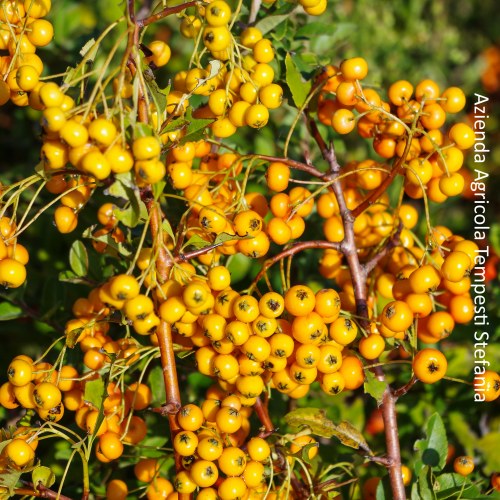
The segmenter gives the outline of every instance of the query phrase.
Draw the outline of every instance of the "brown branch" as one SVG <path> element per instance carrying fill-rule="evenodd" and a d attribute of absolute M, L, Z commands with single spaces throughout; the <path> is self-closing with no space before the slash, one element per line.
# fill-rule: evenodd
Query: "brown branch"
<path fill-rule="evenodd" d="M 220 242 L 213 244 L 194 250 L 189 252 L 181 253 L 174 257 L 174 261 L 179 262 L 177 261 L 183 262 L 187 261 L 205 254 L 223 245 L 224 244 Z"/>
<path fill-rule="evenodd" d="M 293 489 L 296 495 L 297 500 L 305 500 L 309 499 L 310 495 L 310 494 L 309 490 L 305 487 L 301 481 L 300 481 L 292 474 L 290 481 Z"/>
<path fill-rule="evenodd" d="M 172 260 L 164 244 L 161 228 L 163 217 L 161 207 L 151 196 L 151 191 L 146 191 L 141 193 L 141 197 L 145 203 L 148 211 L 151 215 L 150 220 L 150 228 L 154 243 L 158 253 L 157 255 L 156 264 L 157 279 L 162 283 L 166 282 L 169 276 L 170 270 L 173 264 Z"/>
<path fill-rule="evenodd" d="M 406 500 L 406 495 L 401 472 L 401 462 L 400 447 L 397 420 L 396 408 L 395 406 L 396 400 L 389 385 L 388 385 L 383 395 L 382 404 L 382 412 L 384 424 L 387 452 L 388 457 L 392 460 L 388 468 L 391 487 L 394 500 Z"/>
<path fill-rule="evenodd" d="M 354 225 L 355 217 L 352 212 L 348 209 L 344 195 L 342 186 L 340 182 L 335 182 L 330 186 L 337 200 L 344 227 L 344 238 L 340 245 L 340 250 L 345 256 L 351 272 L 353 286 L 356 304 L 357 314 L 362 318 L 361 323 L 363 327 L 367 327 L 369 314 L 368 311 L 366 289 L 366 276 L 359 259 L 355 240 Z M 310 127 L 312 135 L 320 148 L 322 154 L 329 166 L 329 173 L 327 177 L 330 180 L 334 180 L 339 177 L 341 168 L 337 160 L 333 144 L 327 146 L 314 120 L 310 120 Z"/>
<path fill-rule="evenodd" d="M 160 356 L 163 372 L 166 394 L 166 403 L 164 407 L 164 414 L 176 414 L 181 406 L 181 400 L 176 367 L 175 353 L 174 353 L 171 327 L 168 323 L 162 320 L 157 330 L 157 334 L 160 352 Z"/>
<path fill-rule="evenodd" d="M 162 409 L 161 414 L 168 417 L 172 443 L 177 433 L 181 430 L 177 422 L 176 416 L 182 405 L 176 367 L 176 363 L 173 345 L 171 327 L 168 323 L 162 320 L 157 330 L 157 334 L 166 395 L 166 402 Z M 182 459 L 181 455 L 174 453 L 175 463 L 176 472 L 183 470 Z M 185 495 L 178 497 L 184 500 L 190 499 L 191 495 Z"/>
<path fill-rule="evenodd" d="M 137 20 L 136 23 L 139 28 L 142 28 L 173 14 L 180 12 L 190 7 L 195 6 L 200 2 L 197 1 L 190 1 L 176 6 L 164 8 L 164 9 L 157 13 L 140 20 Z"/>
<path fill-rule="evenodd" d="M 72 500 L 71 498 L 43 486 L 40 483 L 36 489 L 35 486 L 32 482 L 22 481 L 26 488 L 17 488 L 13 491 L 17 494 L 15 495 L 24 496 L 31 496 L 39 498 L 43 498 L 63 500 Z"/>
<path fill-rule="evenodd" d="M 127 9 L 129 18 L 131 22 L 131 23 L 135 24 L 136 23 L 135 16 L 135 0 L 128 0 L 127 5 Z"/>
<path fill-rule="evenodd" d="M 398 389 L 394 390 L 393 395 L 396 400 L 405 395 L 418 381 L 418 380 L 414 375 L 409 381 L 408 383 Z"/>
<path fill-rule="evenodd" d="M 258 397 L 254 406 L 254 408 L 260 421 L 265 429 L 266 433 L 272 433 L 276 430 L 271 420 L 269 415 L 268 408 L 265 406 L 260 397 Z"/>
<path fill-rule="evenodd" d="M 376 463 L 378 463 L 385 466 L 385 467 L 389 467 L 392 463 L 391 459 L 387 457 L 381 457 L 372 455 L 368 455 L 364 457 L 370 461 Z"/>
<path fill-rule="evenodd" d="M 353 211 L 348 209 L 340 182 L 333 182 L 331 188 L 337 200 L 344 227 L 344 239 L 341 243 L 341 250 L 345 255 L 351 274 L 351 278 L 353 286 L 357 313 L 361 320 L 362 326 L 366 327 L 369 322 L 367 300 L 366 271 L 360 262 L 356 244 L 353 225 L 356 217 L 374 201 L 370 200 L 376 200 L 381 195 L 371 195 Z M 386 465 L 389 472 L 391 487 L 394 500 L 405 500 L 406 496 L 401 473 L 401 464 L 400 449 L 395 404 L 396 400 L 393 395 L 391 387 L 387 385 L 382 402 L 382 412 L 384 420 L 388 462 Z M 340 175 L 340 166 L 337 161 L 333 145 L 327 146 L 314 120 L 310 118 L 309 125 L 312 135 L 319 147 L 324 158 L 328 162 L 330 169 L 329 180 L 335 180 Z M 409 150 L 410 138 L 402 158 L 398 160 L 393 170 L 395 175 L 403 163 Z M 374 370 L 378 379 L 383 381 L 385 377 L 382 369 L 379 365 Z"/>
<path fill-rule="evenodd" d="M 392 249 L 399 245 L 400 241 L 401 232 L 403 228 L 402 222 L 400 223 L 396 231 L 392 236 L 383 249 L 375 254 L 371 259 L 362 265 L 365 276 L 368 276 L 370 273 L 382 259 L 386 257 Z"/>

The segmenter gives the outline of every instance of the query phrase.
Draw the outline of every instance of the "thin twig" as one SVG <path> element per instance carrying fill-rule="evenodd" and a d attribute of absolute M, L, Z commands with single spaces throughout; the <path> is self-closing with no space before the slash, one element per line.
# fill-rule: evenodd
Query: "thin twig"
<path fill-rule="evenodd" d="M 399 245 L 400 241 L 401 232 L 404 226 L 400 223 L 396 231 L 389 240 L 381 251 L 376 253 L 371 259 L 363 264 L 363 269 L 366 277 L 370 274 L 370 273 L 382 259 L 386 257 L 392 249 Z"/>
<path fill-rule="evenodd" d="M 200 2 L 197 1 L 190 1 L 176 6 L 164 8 L 164 9 L 157 13 L 140 20 L 137 20 L 136 23 L 139 28 L 142 28 L 158 21 L 164 18 L 182 11 L 190 7 L 195 6 Z"/>
<path fill-rule="evenodd" d="M 394 390 L 393 395 L 395 399 L 397 399 L 406 394 L 418 381 L 418 379 L 414 376 L 413 376 L 408 383 L 398 389 Z"/>
<path fill-rule="evenodd" d="M 341 246 L 339 243 L 322 240 L 313 240 L 311 241 L 300 242 L 296 243 L 289 248 L 277 254 L 271 258 L 265 261 L 261 269 L 253 281 L 256 285 L 260 279 L 264 276 L 269 268 L 276 263 L 307 249 L 331 249 L 341 251 Z"/>

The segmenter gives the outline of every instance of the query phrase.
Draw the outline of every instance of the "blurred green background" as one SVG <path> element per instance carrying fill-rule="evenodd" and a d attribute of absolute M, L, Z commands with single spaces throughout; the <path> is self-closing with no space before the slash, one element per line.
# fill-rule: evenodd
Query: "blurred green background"
<path fill-rule="evenodd" d="M 329 0 L 327 12 L 319 18 L 306 18 L 301 9 L 277 26 L 272 36 L 278 52 L 291 51 L 301 55 L 305 76 L 318 65 L 335 64 L 347 57 L 364 56 L 370 67 L 369 82 L 384 89 L 395 80 L 404 78 L 415 83 L 425 78 L 435 79 L 443 88 L 453 85 L 462 87 L 468 97 L 477 92 L 490 96 L 487 143 L 491 151 L 485 167 L 488 171 L 489 220 L 492 224 L 489 243 L 491 250 L 500 255 L 500 231 L 498 206 L 500 151 L 500 33 L 498 29 L 498 2 L 477 0 L 436 1 L 414 0 L 389 2 L 368 0 L 346 1 Z M 68 252 L 75 235 L 61 236 L 53 226 L 50 212 L 40 218 L 23 237 L 23 244 L 31 249 L 27 284 L 20 290 L 0 293 L 0 367 L 6 367 L 13 356 L 22 352 L 32 356 L 38 356 L 70 316 L 71 302 L 87 290 L 83 286 L 58 282 L 58 272 L 69 269 Z M 434 410 L 443 416 L 450 440 L 459 452 L 480 453 L 480 462 L 486 475 L 500 468 L 500 416 L 497 403 L 489 406 L 471 405 L 471 391 L 458 384 L 447 383 L 425 388 L 419 386 L 401 401 L 398 410 L 406 417 L 400 420 L 404 462 L 411 463 L 413 441 L 421 435 L 421 426 Z M 93 2 L 53 1 L 53 10 L 49 17 L 54 24 L 56 36 L 53 43 L 39 52 L 47 67 L 46 73 L 60 73 L 79 62 L 79 51 L 90 38 L 97 37 L 107 24 L 122 14 L 123 2 L 112 0 Z M 40 131 L 37 112 L 7 106 L 0 108 L 0 181 L 6 185 L 31 174 L 39 159 Z M 245 131 L 228 141 L 246 152 L 280 154 L 293 113 L 287 105 L 271 117 L 271 124 L 259 132 Z M 340 396 L 336 405 L 318 391 L 312 391 L 310 398 L 299 402 L 300 406 L 326 407 L 330 417 L 336 421 L 346 419 L 363 430 L 368 416 L 376 406 L 372 398 L 349 394 Z M 148 31 L 146 38 L 158 37 L 169 41 L 172 48 L 172 62 L 158 74 L 158 82 L 163 87 L 185 63 L 192 47 L 176 33 L 180 20 L 172 16 Z M 471 379 L 473 327 L 458 327 L 445 345 L 449 364 L 449 376 Z M 446 225 L 463 236 L 471 235 L 472 202 L 459 197 L 441 206 L 433 206 L 433 223 Z M 343 141 L 330 130 L 322 129 L 328 138 L 334 140 L 341 162 L 373 155 L 369 146 L 358 140 Z M 297 279 L 323 284 L 315 258 L 310 254 L 296 258 Z M 238 264 L 237 286 L 244 286 L 260 265 L 243 259 Z M 489 315 L 497 319 L 500 288 L 496 276 L 489 284 Z M 487 356 L 494 366 L 500 367 L 499 326 L 497 323 Z M 330 461 L 350 457 L 350 451 L 336 443 L 323 451 Z M 99 200 L 91 200 L 78 231 L 95 222 Z M 191 380 L 189 399 L 195 399 L 207 385 L 201 376 Z M 106 272 L 107 261 L 91 254 L 95 279 Z M 278 395 L 272 402 L 275 414 L 283 414 L 287 407 L 284 399 Z M 38 321 L 20 313 L 11 303 L 24 303 Z M 377 434 L 370 438 L 373 449 L 383 449 L 383 437 Z M 268 7 L 267 17 L 277 13 L 286 2 L 279 1 Z M 289 153 L 300 159 L 301 142 L 297 140 Z M 400 375 L 396 368 L 391 376 L 404 380 L 407 374 Z M 304 139 L 305 130 L 297 130 L 297 138 Z M 112 44 L 113 38 L 103 44 L 103 50 Z M 0 418 L 7 419 L 8 415 L 2 408 Z M 23 317 L 8 321 L 9 314 Z M 7 293 L 10 301 L 1 301 Z M 105 57 L 105 49 L 97 57 Z"/>

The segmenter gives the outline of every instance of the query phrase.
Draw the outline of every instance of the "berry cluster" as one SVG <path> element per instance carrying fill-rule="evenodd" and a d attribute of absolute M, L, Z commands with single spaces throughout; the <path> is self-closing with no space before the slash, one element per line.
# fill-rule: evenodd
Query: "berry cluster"
<path fill-rule="evenodd" d="M 384 159 L 404 158 L 405 193 L 413 199 L 423 198 L 425 193 L 430 200 L 441 203 L 449 197 L 461 194 L 465 187 L 464 174 L 460 172 L 464 159 L 464 152 L 474 145 L 474 133 L 471 127 L 464 123 L 457 123 L 449 129 L 446 137 L 441 130 L 447 119 L 447 114 L 459 113 L 465 107 L 465 95 L 459 87 L 450 87 L 441 92 L 437 83 L 431 80 L 423 80 L 414 87 L 410 82 L 403 80 L 392 83 L 387 92 L 386 102 L 374 88 L 363 88 L 361 81 L 368 75 L 368 64 L 360 57 L 344 60 L 339 67 L 328 66 L 318 79 L 323 88 L 318 107 L 318 117 L 324 124 L 331 125 L 338 134 L 348 134 L 356 128 L 360 137 L 373 138 L 373 150 Z M 380 185 L 383 179 L 383 170 L 373 170 L 373 165 L 363 164 L 367 171 L 360 176 L 368 189 L 374 189 Z M 332 93 L 335 98 L 328 98 Z"/>
<path fill-rule="evenodd" d="M 51 8 L 51 0 L 6 0 L 2 5 L 0 11 L 0 51 L 8 51 L 8 55 L 0 55 L 0 107 L 10 101 L 18 106 L 32 106 L 37 98 L 30 95 L 41 86 L 40 77 L 43 70 L 43 62 L 36 53 L 36 48 L 48 45 L 52 40 L 54 33 L 52 24 L 44 18 L 49 12 Z"/>
<path fill-rule="evenodd" d="M 29 255 L 28 251 L 22 244 L 18 243 L 15 236 L 16 230 L 16 224 L 8 217 L 5 216 L 0 218 L 0 284 L 8 288 L 18 288 L 25 282 L 27 273 L 25 267 L 29 261 Z"/>
<path fill-rule="evenodd" d="M 263 37 L 261 31 L 255 27 L 248 27 L 241 32 L 238 43 L 231 33 L 228 25 L 231 21 L 232 14 L 230 6 L 223 0 L 216 0 L 209 5 L 198 9 L 199 16 L 191 15 L 185 16 L 181 24 L 181 33 L 188 38 L 199 39 L 200 33 L 206 50 L 210 52 L 213 59 L 203 67 L 201 64 L 197 67 L 177 73 L 174 79 L 174 91 L 171 95 L 173 100 L 177 98 L 179 103 L 174 110 L 177 115 L 188 102 L 182 97 L 188 94 L 208 96 L 208 103 L 195 111 L 195 116 L 215 119 L 211 127 L 215 137 L 225 138 L 233 135 L 239 127 L 247 125 L 253 128 L 261 128 L 267 124 L 269 117 L 269 110 L 280 106 L 283 96 L 283 91 L 279 84 L 273 83 L 275 72 L 271 64 L 275 56 L 272 41 Z"/>

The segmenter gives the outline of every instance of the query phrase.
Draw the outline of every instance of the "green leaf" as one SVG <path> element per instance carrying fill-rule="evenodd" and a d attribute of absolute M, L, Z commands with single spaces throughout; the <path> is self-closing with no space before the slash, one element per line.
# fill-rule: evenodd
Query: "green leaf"
<path fill-rule="evenodd" d="M 140 122 L 136 122 L 135 126 L 134 127 L 134 139 L 136 139 L 142 137 L 146 137 L 153 136 L 154 134 L 152 127 L 148 124 Z"/>
<path fill-rule="evenodd" d="M 163 116 L 166 108 L 167 102 L 167 97 L 170 91 L 170 86 L 168 86 L 164 89 L 161 89 L 156 82 L 155 77 L 153 73 L 149 67 L 143 69 L 144 80 L 151 96 L 154 104 L 159 116 Z"/>
<path fill-rule="evenodd" d="M 155 200 L 158 200 L 163 193 L 164 189 L 166 185 L 166 181 L 160 181 L 158 182 L 157 182 L 152 185 L 152 189 L 153 195 Z"/>
<path fill-rule="evenodd" d="M 262 19 L 257 23 L 256 23 L 255 27 L 260 30 L 263 35 L 264 35 L 271 31 L 283 22 L 287 20 L 291 16 L 288 14 L 283 14 L 281 15 L 277 15 L 266 17 Z"/>
<path fill-rule="evenodd" d="M 414 486 L 418 488 L 419 499 L 433 500 L 437 498 L 433 490 L 431 480 L 431 469 L 427 466 L 422 468 L 416 482 Z M 412 500 L 413 498 L 413 487 L 412 489 Z"/>
<path fill-rule="evenodd" d="M 436 494 L 437 499 L 442 500 L 450 498 L 456 498 L 458 492 L 460 492 L 465 482 L 470 484 L 471 486 L 470 479 L 455 473 L 445 473 L 437 477 L 433 487 Z M 468 486 L 464 487 L 464 493 L 466 493 Z"/>
<path fill-rule="evenodd" d="M 6 321 L 22 317 L 24 316 L 24 312 L 20 307 L 15 305 L 7 301 L 3 301 L 5 302 L 0 302 L 0 321 Z"/>
<path fill-rule="evenodd" d="M 415 464 L 415 470 L 418 472 L 426 466 L 430 467 L 434 470 L 441 470 L 445 467 L 448 450 L 448 443 L 446 435 L 446 431 L 442 420 L 438 413 L 434 413 L 429 419 L 426 426 L 426 438 L 417 440 L 414 447 L 415 451 L 419 452 L 417 460 Z"/>
<path fill-rule="evenodd" d="M 8 489 L 12 496 L 14 496 L 14 489 L 19 482 L 20 478 L 24 471 L 18 471 L 10 468 L 0 474 L 0 486 Z M 1 498 L 9 498 L 8 496 L 2 496 L 6 494 L 3 493 Z"/>
<path fill-rule="evenodd" d="M 412 486 L 410 498 L 410 500 L 421 500 L 419 495 L 418 488 L 418 483 L 416 482 L 414 482 Z"/>
<path fill-rule="evenodd" d="M 104 379 L 100 377 L 94 380 L 88 381 L 85 383 L 84 400 L 92 404 L 97 408 L 101 408 L 102 404 L 105 387 Z"/>
<path fill-rule="evenodd" d="M 320 22 L 311 22 L 299 28 L 296 32 L 295 37 L 296 39 L 304 37 L 309 38 L 313 37 L 317 35 L 323 35 L 328 34 L 333 35 L 333 32 L 331 24 Z"/>
<path fill-rule="evenodd" d="M 231 283 L 236 283 L 240 281 L 246 277 L 249 270 L 254 260 L 240 253 L 238 253 L 232 256 L 226 265 L 231 275 Z"/>
<path fill-rule="evenodd" d="M 299 452 L 301 456 L 300 457 L 303 461 L 309 465 L 311 465 L 313 459 L 309 458 L 309 454 L 311 449 L 316 449 L 319 447 L 319 443 L 309 443 L 301 448 Z"/>
<path fill-rule="evenodd" d="M 105 194 L 107 194 L 116 198 L 122 198 L 128 201 L 130 190 L 136 189 L 135 178 L 135 174 L 131 172 L 124 173 L 115 175 L 115 182 L 111 184 L 107 190 L 105 190 Z"/>
<path fill-rule="evenodd" d="M 83 243 L 79 240 L 75 240 L 70 248 L 69 257 L 70 266 L 76 276 L 82 277 L 87 275 L 88 271 L 88 266 L 89 264 L 87 250 Z"/>
<path fill-rule="evenodd" d="M 66 346 L 72 349 L 74 348 L 80 336 L 84 330 L 84 327 L 80 327 L 69 331 L 66 334 L 66 338 L 65 342 Z"/>
<path fill-rule="evenodd" d="M 54 484 L 55 480 L 55 475 L 52 470 L 48 467 L 44 466 L 37 466 L 32 472 L 32 481 L 36 490 L 41 486 L 45 488 L 50 488 Z"/>
<path fill-rule="evenodd" d="M 162 230 L 166 232 L 174 242 L 176 239 L 171 226 L 170 222 L 165 218 L 162 223 Z"/>
<path fill-rule="evenodd" d="M 88 282 L 85 278 L 81 277 L 78 277 L 73 271 L 69 270 L 64 270 L 66 271 L 61 271 L 58 276 L 58 280 L 62 282 L 65 282 L 75 284 L 87 284 Z"/>
<path fill-rule="evenodd" d="M 490 432 L 476 442 L 476 449 L 480 451 L 480 455 L 485 463 L 485 473 L 490 474 L 499 470 L 500 470 L 500 454 L 498 451 L 500 448 L 500 432 Z"/>
<path fill-rule="evenodd" d="M 389 481 L 388 476 L 384 476 L 379 482 L 377 486 L 375 497 L 375 500 L 387 500 L 392 499 L 392 492 Z"/>
<path fill-rule="evenodd" d="M 290 54 L 287 54 L 285 59 L 286 73 L 286 82 L 291 92 L 294 103 L 299 108 L 303 105 L 311 89 L 311 82 L 304 82 L 295 62 Z"/>
<path fill-rule="evenodd" d="M 191 236 L 188 241 L 184 243 L 183 248 L 191 247 L 195 247 L 196 249 L 200 249 L 205 247 L 209 245 L 209 243 L 204 239 L 198 235 L 194 234 L 196 235 Z"/>
<path fill-rule="evenodd" d="M 192 117 L 192 111 L 189 107 L 186 112 L 186 119 L 188 122 L 186 133 L 179 142 L 180 145 L 190 142 L 197 141 L 203 138 L 205 135 L 206 130 L 209 125 L 214 122 L 214 119 L 197 119 Z"/>
<path fill-rule="evenodd" d="M 496 223 L 494 223 L 491 228 L 489 236 L 490 241 L 496 254 L 500 254 L 500 224 Z"/>
<path fill-rule="evenodd" d="M 165 401 L 165 391 L 163 375 L 163 371 L 160 365 L 155 365 L 151 370 L 148 377 L 148 385 L 152 391 L 152 403 L 158 405 L 162 405 Z"/>
<path fill-rule="evenodd" d="M 289 18 L 276 27 L 270 35 L 275 41 L 280 41 L 284 39 L 288 41 L 294 37 L 290 34 L 293 33 L 295 28 Z"/>
<path fill-rule="evenodd" d="M 150 436 L 141 441 L 141 452 L 147 457 L 165 457 L 165 451 L 160 449 L 167 444 L 168 438 L 164 436 Z M 148 447 L 149 448 L 148 452 L 144 453 L 145 451 Z"/>
<path fill-rule="evenodd" d="M 190 349 L 188 350 L 182 350 L 185 346 L 174 344 L 174 348 L 176 351 L 176 356 L 180 359 L 185 359 L 193 355 L 194 351 Z"/>
<path fill-rule="evenodd" d="M 448 418 L 451 430 L 454 436 L 456 436 L 461 446 L 464 448 L 467 455 L 473 455 L 476 442 L 478 441 L 478 437 L 471 429 L 468 423 L 464 420 L 462 412 L 451 412 Z"/>
<path fill-rule="evenodd" d="M 126 226 L 132 228 L 136 227 L 141 221 L 147 219 L 147 210 L 145 204 L 139 198 L 139 193 L 136 197 L 135 192 L 131 195 L 130 204 L 125 208 L 121 209 L 119 208 L 114 210 L 113 212 L 117 219 L 121 222 Z"/>
<path fill-rule="evenodd" d="M 379 406 L 382 402 L 383 395 L 387 387 L 387 382 L 378 380 L 374 374 L 369 370 L 365 370 L 365 376 L 364 389 L 365 393 L 370 394 L 376 401 Z"/>
<path fill-rule="evenodd" d="M 300 428 L 305 427 L 309 427 L 312 433 L 316 435 L 328 438 L 335 437 L 344 445 L 355 449 L 361 449 L 371 454 L 372 453 L 365 439 L 359 431 L 348 422 L 344 421 L 337 425 L 327 418 L 324 410 L 317 408 L 299 408 L 287 414 L 284 418 L 288 425 Z"/>
<path fill-rule="evenodd" d="M 120 222 L 131 228 L 136 227 L 139 222 L 147 218 L 147 210 L 145 205 L 140 196 L 140 193 L 130 173 L 117 175 L 114 183 L 107 189 L 107 194 L 118 198 L 122 198 L 131 202 L 124 208 L 117 208 L 114 210 L 114 214 Z"/>
<path fill-rule="evenodd" d="M 187 119 L 183 117 L 180 117 L 176 119 L 169 122 L 161 129 L 160 134 L 161 134 L 178 130 L 185 128 L 189 123 Z"/>
<path fill-rule="evenodd" d="M 214 244 L 222 244 L 228 241 L 232 241 L 242 239 L 249 239 L 247 236 L 241 237 L 237 235 L 222 232 L 218 234 L 214 241 Z"/>
<path fill-rule="evenodd" d="M 40 176 L 42 179 L 47 180 L 49 179 L 45 170 L 45 167 L 42 161 L 40 161 L 35 167 L 34 169 L 36 174 Z"/>

